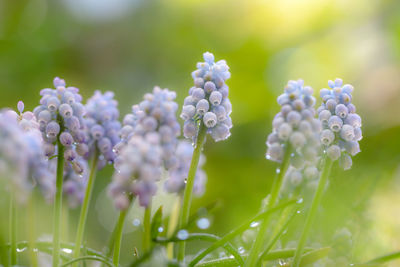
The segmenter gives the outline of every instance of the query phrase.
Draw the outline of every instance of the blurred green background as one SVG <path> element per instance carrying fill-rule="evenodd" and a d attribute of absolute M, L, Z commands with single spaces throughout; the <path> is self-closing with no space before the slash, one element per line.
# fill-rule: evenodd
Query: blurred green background
<path fill-rule="evenodd" d="M 16 107 L 17 100 L 24 100 L 27 109 L 33 109 L 40 99 L 39 90 L 51 86 L 55 75 L 64 78 L 68 84 L 79 88 L 86 99 L 97 89 L 114 91 L 119 102 L 122 117 L 155 85 L 175 90 L 181 104 L 192 84 L 191 72 L 206 50 L 214 53 L 217 59 L 226 59 L 231 69 L 232 77 L 228 82 L 233 110 L 232 117 L 234 125 L 231 138 L 221 143 L 207 142 L 204 152 L 207 157 L 206 169 L 208 176 L 206 195 L 195 201 L 193 210 L 217 200 L 221 201 L 221 207 L 210 218 L 212 222 L 210 232 L 222 234 L 257 212 L 263 199 L 269 191 L 276 164 L 265 160 L 265 140 L 271 129 L 271 119 L 279 109 L 276 100 L 288 80 L 301 78 L 317 92 L 327 85 L 328 79 L 343 78 L 344 82 L 354 84 L 354 101 L 363 120 L 362 152 L 354 158 L 354 168 L 346 172 L 336 169 L 332 175 L 314 231 L 313 241 L 327 246 L 337 229 L 348 228 L 352 233 L 353 250 L 347 252 L 355 263 L 400 248 L 400 28 L 400 1 L 394 0 L 305 0 L 255 1 L 221 0 L 65 0 L 60 1 L 40 0 L 0 0 L 0 107 Z M 88 245 L 98 249 L 105 243 L 117 214 L 103 191 L 112 174 L 112 166 L 99 173 L 92 207 L 89 214 Z M 134 245 L 140 246 L 140 227 L 132 226 L 132 219 L 141 217 L 135 209 L 128 221 L 123 245 L 125 262 L 132 257 Z M 42 237 L 51 232 L 51 205 L 42 205 L 38 216 L 39 232 Z M 73 240 L 79 210 L 69 211 L 69 225 L 65 239 Z M 204 244 L 191 244 L 189 250 L 195 251 Z M 159 201 L 168 201 L 161 197 Z"/>

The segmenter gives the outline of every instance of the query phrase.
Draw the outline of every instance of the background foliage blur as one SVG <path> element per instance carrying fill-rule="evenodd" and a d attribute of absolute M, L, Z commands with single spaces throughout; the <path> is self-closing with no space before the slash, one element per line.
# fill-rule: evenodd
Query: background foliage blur
<path fill-rule="evenodd" d="M 231 69 L 232 77 L 228 82 L 233 109 L 232 117 L 234 125 L 231 138 L 224 142 L 216 143 L 208 142 L 204 150 L 207 157 L 205 168 L 209 178 L 206 194 L 195 202 L 194 208 L 204 206 L 215 200 L 221 201 L 221 207 L 211 216 L 211 232 L 222 234 L 255 213 L 269 190 L 276 165 L 265 159 L 265 140 L 271 129 L 271 121 L 278 108 L 275 100 L 288 80 L 301 78 L 317 92 L 327 85 L 328 79 L 341 78 L 355 87 L 354 101 L 363 120 L 364 139 L 360 142 L 362 151 L 354 160 L 353 169 L 346 172 L 334 170 L 314 232 L 314 241 L 323 245 L 329 244 L 336 230 L 345 227 L 351 231 L 354 249 L 349 252 L 354 261 L 366 260 L 374 256 L 400 248 L 400 115 L 400 1 L 394 0 L 302 0 L 258 0 L 250 1 L 228 0 L 68 0 L 56 1 L 44 0 L 20 1 L 0 0 L 0 107 L 16 107 L 17 100 L 23 100 L 28 110 L 38 105 L 40 89 L 52 86 L 52 80 L 56 75 L 66 79 L 67 84 L 78 87 L 86 99 L 97 89 L 114 91 L 120 103 L 121 116 L 131 111 L 130 107 L 155 85 L 175 90 L 180 104 L 192 85 L 191 72 L 205 50 L 214 53 L 217 59 L 226 59 Z M 99 173 L 92 207 L 89 214 L 89 247 L 100 248 L 105 243 L 116 216 L 111 203 L 103 191 L 113 173 L 110 167 Z M 123 244 L 125 260 L 132 255 L 134 241 L 140 236 L 140 227 L 133 227 L 132 220 L 141 216 L 134 210 L 127 224 L 127 234 Z M 52 208 L 48 205 L 40 205 L 39 230 L 42 237 L 50 233 Z M 68 213 L 69 223 L 64 237 L 72 242 L 79 210 L 75 210 Z M 189 246 L 194 251 L 204 244 L 200 243 Z"/>

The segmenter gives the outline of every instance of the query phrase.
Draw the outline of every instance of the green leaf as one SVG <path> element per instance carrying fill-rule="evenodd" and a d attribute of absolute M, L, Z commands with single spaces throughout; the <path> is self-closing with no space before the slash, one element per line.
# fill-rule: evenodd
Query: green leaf
<path fill-rule="evenodd" d="M 159 234 L 158 228 L 162 225 L 162 207 L 161 205 L 154 215 L 152 220 L 151 227 L 151 237 L 153 240 L 157 238 Z"/>

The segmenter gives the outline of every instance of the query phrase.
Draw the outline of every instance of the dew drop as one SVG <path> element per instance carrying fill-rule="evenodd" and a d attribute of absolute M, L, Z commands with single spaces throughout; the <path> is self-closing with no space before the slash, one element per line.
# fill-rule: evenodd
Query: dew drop
<path fill-rule="evenodd" d="M 61 250 L 66 253 L 71 254 L 72 253 L 72 249 L 64 248 Z"/>
<path fill-rule="evenodd" d="M 281 172 L 280 168 L 277 168 L 276 171 L 277 175 L 278 174 Z"/>
<path fill-rule="evenodd" d="M 250 227 L 254 228 L 258 226 L 259 224 L 259 222 L 255 221 L 257 222 L 252 222 L 250 225 Z"/>
<path fill-rule="evenodd" d="M 300 214 L 302 212 L 299 210 L 295 213 Z"/>
<path fill-rule="evenodd" d="M 164 228 L 163 227 L 159 227 L 158 230 L 159 234 L 160 233 L 164 231 Z"/>
<path fill-rule="evenodd" d="M 296 203 L 300 203 L 298 204 L 303 203 L 303 198 L 301 198 L 297 200 Z"/>
<path fill-rule="evenodd" d="M 187 178 L 185 178 L 184 181 L 185 184 L 187 184 Z"/>
<path fill-rule="evenodd" d="M 229 258 L 234 258 L 234 256 L 232 255 L 230 255 Z"/>
<path fill-rule="evenodd" d="M 206 218 L 201 218 L 197 221 L 197 225 L 199 229 L 208 229 L 210 226 L 210 221 Z"/>
<path fill-rule="evenodd" d="M 139 226 L 140 224 L 140 220 L 136 218 L 137 219 L 134 219 L 132 223 L 133 223 L 134 226 Z"/>
<path fill-rule="evenodd" d="M 266 159 L 270 160 L 271 158 L 271 156 L 270 155 L 266 155 Z"/>
<path fill-rule="evenodd" d="M 182 240 L 186 240 L 189 236 L 189 235 L 188 231 L 183 229 L 183 230 L 178 231 L 177 235 L 178 239 Z"/>
<path fill-rule="evenodd" d="M 296 155 L 293 153 L 291 153 L 291 157 L 294 157 Z"/>
<path fill-rule="evenodd" d="M 20 248 L 22 249 L 18 248 L 17 249 L 16 248 L 17 252 L 22 252 L 26 250 L 26 246 L 25 248 Z"/>
<path fill-rule="evenodd" d="M 238 251 L 240 254 L 244 254 L 245 252 L 245 251 L 244 247 L 240 247 L 239 246 Z"/>
<path fill-rule="evenodd" d="M 113 148 L 112 151 L 113 153 L 117 153 L 117 149 Z"/>

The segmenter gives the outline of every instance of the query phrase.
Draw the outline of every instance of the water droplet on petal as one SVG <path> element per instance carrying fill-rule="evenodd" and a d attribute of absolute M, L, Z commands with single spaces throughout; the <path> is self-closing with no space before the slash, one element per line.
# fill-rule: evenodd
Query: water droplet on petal
<path fill-rule="evenodd" d="M 210 221 L 206 218 L 201 218 L 197 221 L 197 225 L 199 229 L 205 229 L 209 228 L 210 224 Z"/>
<path fill-rule="evenodd" d="M 183 229 L 183 230 L 178 231 L 177 235 L 178 239 L 182 240 L 186 240 L 189 236 L 189 235 L 188 231 Z"/>
<path fill-rule="evenodd" d="M 134 226 L 139 226 L 140 224 L 140 220 L 136 218 L 137 219 L 134 219 L 132 223 L 133 223 Z"/>

